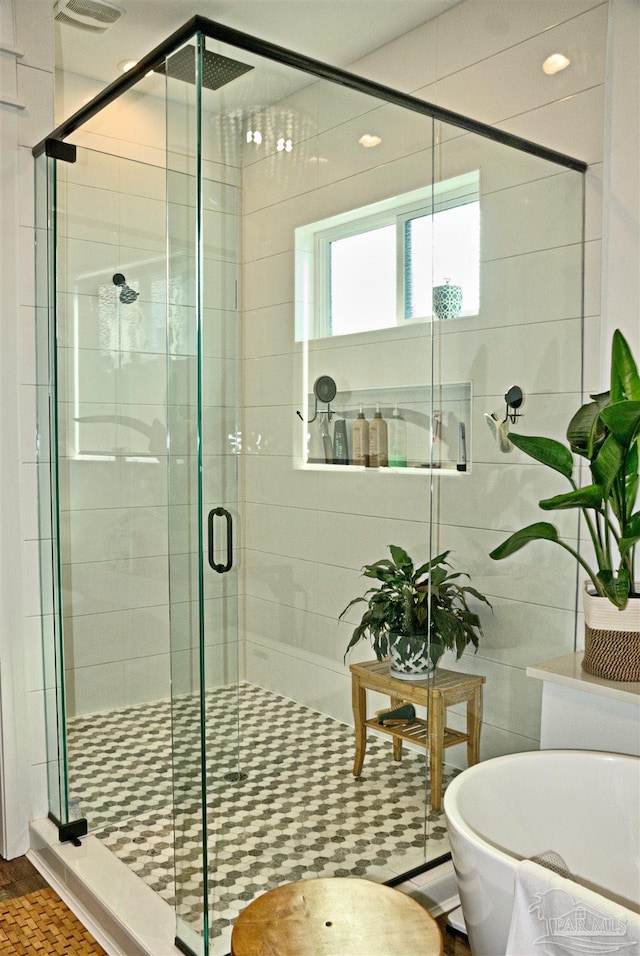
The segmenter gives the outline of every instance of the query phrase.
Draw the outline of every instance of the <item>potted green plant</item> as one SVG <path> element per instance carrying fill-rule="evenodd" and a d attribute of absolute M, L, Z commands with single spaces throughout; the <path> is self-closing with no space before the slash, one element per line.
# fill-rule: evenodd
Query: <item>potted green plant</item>
<path fill-rule="evenodd" d="M 640 681 L 640 590 L 635 578 L 635 556 L 640 534 L 640 513 L 638 509 L 640 421 L 640 376 L 628 344 L 621 332 L 616 329 L 612 342 L 610 391 L 591 396 L 592 401 L 582 406 L 570 421 L 566 433 L 568 446 L 549 438 L 510 434 L 510 441 L 529 456 L 563 475 L 572 486 L 569 492 L 539 501 L 539 506 L 546 511 L 578 509 L 582 514 L 595 553 L 595 567 L 590 566 L 584 557 L 560 538 L 557 528 L 549 522 L 538 522 L 517 531 L 489 554 L 495 560 L 507 558 L 533 540 L 547 540 L 559 545 L 573 555 L 588 576 L 584 594 L 585 626 L 585 653 L 582 666 L 588 672 L 605 679 Z M 586 460 L 591 471 L 591 483 L 580 488 L 574 475 L 574 454 Z"/>
<path fill-rule="evenodd" d="M 458 660 L 469 643 L 477 649 L 482 630 L 479 616 L 468 607 L 467 595 L 471 595 L 490 606 L 486 598 L 475 589 L 458 583 L 458 579 L 469 575 L 450 570 L 449 550 L 416 568 L 405 550 L 397 546 L 390 545 L 391 559 L 383 559 L 363 567 L 363 576 L 379 581 L 379 585 L 368 589 L 363 596 L 353 599 L 341 613 L 341 619 L 353 605 L 363 602 L 367 607 L 360 622 L 354 630 L 345 654 L 362 639 L 369 639 L 378 660 L 390 658 L 391 676 L 402 679 L 413 679 L 432 673 L 445 649 L 454 649 Z"/>

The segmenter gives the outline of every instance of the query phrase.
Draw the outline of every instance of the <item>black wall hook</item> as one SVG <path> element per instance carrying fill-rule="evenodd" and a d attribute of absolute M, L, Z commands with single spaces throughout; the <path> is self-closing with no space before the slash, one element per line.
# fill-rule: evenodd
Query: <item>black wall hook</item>
<path fill-rule="evenodd" d="M 323 375 L 316 379 L 313 389 L 315 399 L 314 416 L 306 422 L 311 423 L 317 418 L 318 412 L 318 400 L 326 404 L 328 421 L 330 421 L 334 413 L 331 409 L 330 404 L 335 397 L 337 390 L 335 381 L 329 375 Z M 296 413 L 303 423 L 305 421 L 299 409 Z"/>
<path fill-rule="evenodd" d="M 512 386 L 506 393 L 504 397 L 506 402 L 505 421 L 510 420 L 512 424 L 515 424 L 517 419 L 523 415 L 516 410 L 522 405 L 524 398 L 523 392 L 519 386 Z"/>

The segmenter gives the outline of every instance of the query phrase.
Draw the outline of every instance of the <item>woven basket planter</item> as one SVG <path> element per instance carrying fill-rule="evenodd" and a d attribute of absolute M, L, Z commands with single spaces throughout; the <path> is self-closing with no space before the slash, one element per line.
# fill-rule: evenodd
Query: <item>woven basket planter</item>
<path fill-rule="evenodd" d="M 640 681 L 640 598 L 631 598 L 624 611 L 619 611 L 608 599 L 589 593 L 587 581 L 584 594 L 585 636 L 585 652 L 582 664 L 582 669 L 593 676 L 614 681 L 633 682 Z"/>

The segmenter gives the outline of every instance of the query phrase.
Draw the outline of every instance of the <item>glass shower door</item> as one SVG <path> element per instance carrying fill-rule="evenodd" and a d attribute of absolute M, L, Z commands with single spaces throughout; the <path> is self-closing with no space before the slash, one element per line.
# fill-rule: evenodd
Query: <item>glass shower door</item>
<path fill-rule="evenodd" d="M 234 168 L 203 154 L 201 131 L 199 56 L 195 45 L 188 44 L 167 60 L 168 353 L 167 362 L 169 553 L 172 731 L 175 843 L 175 898 L 178 944 L 195 954 L 208 953 L 215 902 L 209 875 L 217 864 L 218 837 L 224 825 L 219 813 L 219 801 L 242 777 L 239 767 L 238 531 L 237 455 L 240 446 L 236 418 L 237 394 L 237 193 Z M 191 64 L 190 80 L 183 69 L 186 61 Z"/>
<path fill-rule="evenodd" d="M 215 848 L 216 831 L 211 821 L 218 798 L 238 781 L 238 725 L 237 542 L 236 303 L 237 192 L 233 174 L 209 164 L 196 175 L 198 150 L 188 151 L 189 104 L 177 98 L 194 90 L 182 82 L 169 109 L 169 140 L 181 121 L 164 167 L 79 147 L 75 164 L 42 158 L 38 166 L 40 303 L 38 350 L 43 595 L 50 595 L 43 623 L 46 666 L 49 800 L 52 815 L 63 826 L 81 816 L 99 838 L 168 901 L 176 901 L 179 939 L 195 954 L 208 951 L 208 853 Z M 140 854 L 141 833 L 155 834 L 151 854 Z"/>
<path fill-rule="evenodd" d="M 133 843 L 152 815 L 165 817 L 171 802 L 168 711 L 169 679 L 167 574 L 165 309 L 164 168 L 78 146 L 75 163 L 48 159 L 48 196 L 39 192 L 39 204 L 48 199 L 50 222 L 47 275 L 42 275 L 38 329 L 40 468 L 43 594 L 50 588 L 53 569 L 53 609 L 44 622 L 50 811 L 63 824 L 85 817 L 89 829 L 113 845 L 118 830 Z M 45 251 L 44 231 L 39 228 L 39 246 Z M 46 169 L 40 164 L 39 186 Z"/>

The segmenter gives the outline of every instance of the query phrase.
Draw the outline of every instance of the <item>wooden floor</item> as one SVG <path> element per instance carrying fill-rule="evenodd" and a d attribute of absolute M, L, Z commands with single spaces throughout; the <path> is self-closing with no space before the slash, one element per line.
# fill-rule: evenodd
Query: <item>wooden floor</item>
<path fill-rule="evenodd" d="M 24 856 L 11 861 L 0 860 L 0 953 L 4 956 L 106 956 L 105 952 Z"/>
<path fill-rule="evenodd" d="M 444 956 L 472 956 L 467 937 L 448 926 L 446 920 L 446 914 L 435 919 L 443 936 L 444 947 L 443 952 Z"/>

